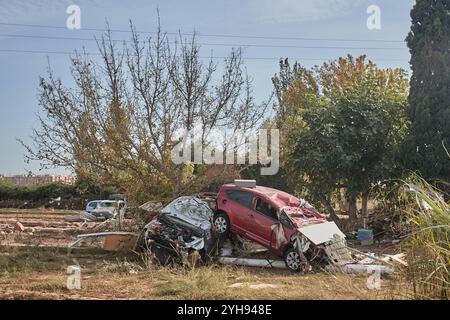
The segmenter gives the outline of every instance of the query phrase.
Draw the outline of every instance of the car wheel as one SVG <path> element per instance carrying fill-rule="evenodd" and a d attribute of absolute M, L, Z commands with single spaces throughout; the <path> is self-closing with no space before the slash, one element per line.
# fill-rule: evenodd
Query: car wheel
<path fill-rule="evenodd" d="M 214 219 L 214 227 L 216 231 L 220 236 L 224 236 L 228 234 L 230 227 L 229 219 L 227 215 L 223 213 L 220 213 L 216 215 Z"/>
<path fill-rule="evenodd" d="M 298 250 L 297 250 L 293 248 L 290 248 L 286 251 L 285 256 L 285 263 L 288 268 L 293 271 L 299 271 L 301 267 L 301 258 L 299 253 Z"/>

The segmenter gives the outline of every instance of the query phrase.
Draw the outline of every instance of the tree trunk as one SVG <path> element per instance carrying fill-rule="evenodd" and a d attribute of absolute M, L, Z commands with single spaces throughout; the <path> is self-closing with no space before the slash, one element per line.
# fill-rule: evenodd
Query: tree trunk
<path fill-rule="evenodd" d="M 329 213 L 331 220 L 336 221 L 340 220 L 339 219 L 339 218 L 336 213 L 332 205 L 328 203 L 325 207 L 325 210 Z"/>
<path fill-rule="evenodd" d="M 336 221 L 340 220 L 339 219 L 328 197 L 322 197 L 321 201 L 324 206 L 325 210 L 330 216 L 331 220 Z"/>
<path fill-rule="evenodd" d="M 349 216 L 350 220 L 354 220 L 353 221 L 357 219 L 357 213 L 356 198 L 350 198 L 352 199 L 348 199 L 349 209 Z"/>
<path fill-rule="evenodd" d="M 364 228 L 366 227 L 367 219 L 368 217 L 369 219 L 369 212 L 367 209 L 367 203 L 369 199 L 369 195 L 368 193 L 364 193 L 362 196 L 362 207 L 361 212 L 364 219 Z"/>

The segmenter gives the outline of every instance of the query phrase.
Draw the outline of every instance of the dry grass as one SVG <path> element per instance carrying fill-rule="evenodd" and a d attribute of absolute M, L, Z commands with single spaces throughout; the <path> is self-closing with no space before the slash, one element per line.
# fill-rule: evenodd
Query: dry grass
<path fill-rule="evenodd" d="M 357 276 L 338 274 L 328 274 L 324 272 L 306 275 L 294 274 L 286 270 L 272 270 L 240 267 L 204 266 L 189 268 L 164 268 L 146 263 L 134 255 L 120 256 L 104 253 L 100 250 L 83 249 L 77 251 L 69 258 L 64 251 L 59 249 L 29 248 L 3 248 L 0 252 L 0 299 L 391 299 L 390 288 L 392 280 L 384 278 L 382 290 L 376 291 L 366 289 L 366 276 Z M 67 278 L 66 271 L 68 265 L 78 264 L 82 267 L 81 290 L 67 290 L 66 285 Z"/>
<path fill-rule="evenodd" d="M 416 177 L 407 183 L 409 189 L 414 198 L 411 207 L 407 212 L 413 226 L 413 232 L 409 237 L 407 242 L 409 251 L 408 258 L 409 265 L 406 276 L 413 284 L 414 299 L 444 299 L 448 300 L 450 296 L 450 205 L 443 200 L 442 192 L 434 188 L 418 177 Z"/>
<path fill-rule="evenodd" d="M 286 270 L 277 270 L 215 265 L 184 268 L 165 268 L 153 265 L 148 257 L 140 257 L 134 254 L 123 255 L 106 253 L 102 250 L 88 247 L 74 250 L 72 256 L 67 256 L 67 242 L 73 239 L 73 235 L 62 233 L 43 234 L 11 233 L 6 235 L 0 235 L 0 299 L 389 299 L 402 297 L 405 286 L 403 280 L 383 278 L 382 290 L 367 290 L 366 281 L 368 277 L 320 272 L 306 275 L 294 274 Z M 0 219 L 6 223 L 20 219 L 25 225 L 38 222 L 56 227 L 55 220 L 62 220 L 64 216 L 49 211 L 33 212 L 22 210 L 7 213 L 0 210 Z M 67 277 L 66 270 L 69 265 L 79 265 L 81 269 L 81 290 L 67 290 L 66 285 Z M 377 248 L 363 248 L 377 253 Z M 41 244 L 48 247 L 36 247 Z"/>

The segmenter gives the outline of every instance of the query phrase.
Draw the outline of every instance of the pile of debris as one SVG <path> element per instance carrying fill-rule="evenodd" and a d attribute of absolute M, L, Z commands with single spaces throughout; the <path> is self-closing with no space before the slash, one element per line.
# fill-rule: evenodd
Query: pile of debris
<path fill-rule="evenodd" d="M 89 221 L 94 222 L 99 222 L 104 221 L 107 219 L 104 217 L 99 217 L 86 211 L 85 211 L 78 214 L 73 215 L 69 215 L 65 217 L 65 220 L 69 222 L 85 222 Z"/>
<path fill-rule="evenodd" d="M 387 214 L 378 213 L 371 216 L 367 223 L 367 227 L 373 230 L 374 240 L 381 243 L 389 242 L 393 242 L 395 243 L 404 238 L 411 232 L 411 226 L 410 222 L 406 216 L 398 213 L 386 215 Z"/>
<path fill-rule="evenodd" d="M 153 253 L 154 257 L 160 264 L 165 265 L 178 260 L 182 262 L 186 260 L 190 253 L 194 251 L 198 251 L 205 262 L 213 250 L 215 245 L 215 241 L 212 230 L 212 222 L 213 212 L 206 202 L 194 196 L 185 196 L 176 199 L 160 210 L 158 215 L 144 227 L 140 246 Z"/>
<path fill-rule="evenodd" d="M 245 245 L 252 242 L 239 236 L 232 237 L 234 241 L 221 238 L 216 234 L 212 224 L 214 213 L 209 204 L 195 196 L 184 196 L 173 201 L 163 208 L 159 212 L 144 228 L 139 241 L 139 248 L 151 252 L 155 260 L 162 265 L 167 265 L 174 262 L 183 263 L 188 260 L 188 256 L 194 252 L 199 253 L 203 261 L 207 261 L 211 258 L 216 258 L 217 262 L 225 264 L 237 264 L 241 265 L 286 268 L 285 263 L 276 259 L 267 248 L 260 247 L 252 252 L 266 252 L 268 257 L 260 259 L 254 259 L 242 257 L 231 257 L 238 252 L 249 253 L 253 250 L 242 250 Z M 305 225 L 301 229 L 303 234 L 298 234 L 294 242 L 297 249 L 301 254 L 303 263 L 303 271 L 312 270 L 311 261 L 323 263 L 325 260 L 337 266 L 345 265 L 354 261 L 345 244 L 344 235 L 333 222 L 325 222 L 308 225 L 296 211 L 291 209 L 289 213 L 295 217 L 300 225 Z M 323 246 L 326 257 L 306 257 L 305 253 L 310 250 L 309 246 Z M 274 228 L 277 238 L 283 238 L 281 229 Z M 334 239 L 327 238 L 331 233 L 336 235 Z M 317 219 L 316 215 L 311 215 L 310 219 Z"/>
<path fill-rule="evenodd" d="M 108 237 L 110 246 L 116 250 L 123 248 L 138 250 L 147 254 L 158 263 L 164 266 L 175 263 L 187 264 L 191 261 L 190 257 L 199 256 L 204 263 L 211 260 L 224 264 L 277 268 L 288 268 L 295 271 L 308 272 L 312 270 L 322 270 L 352 272 L 366 272 L 371 268 L 379 266 L 383 273 L 391 273 L 393 263 L 405 264 L 400 256 L 387 256 L 380 258 L 372 254 L 367 254 L 351 248 L 347 245 L 345 235 L 334 222 L 329 222 L 305 201 L 278 190 L 263 187 L 251 186 L 247 183 L 244 187 L 237 185 L 225 185 L 218 194 L 201 194 L 179 197 L 165 206 L 160 202 L 149 201 L 138 208 L 147 212 L 148 221 L 140 231 L 125 232 L 121 229 L 107 232 L 105 231 L 80 235 L 69 247 L 73 247 L 89 238 Z M 235 207 L 228 208 L 234 216 L 234 222 L 230 226 L 230 219 L 225 212 L 229 204 Z M 244 249 L 249 243 L 258 244 L 257 249 Z M 247 203 L 243 193 L 252 195 L 252 201 Z M 249 220 L 240 225 L 239 218 L 245 219 L 248 215 Z M 245 232 L 245 228 L 253 228 L 252 233 Z M 235 206 L 240 200 L 245 206 Z M 83 219 L 90 216 L 83 213 Z M 258 237 L 258 232 L 266 232 Z M 257 219 L 253 217 L 260 214 Z"/>
<path fill-rule="evenodd" d="M 72 222 L 83 222 L 82 227 L 90 222 L 95 223 L 93 227 L 88 229 L 86 233 L 78 234 L 75 240 L 68 244 L 68 248 L 69 254 L 73 248 L 89 241 L 98 243 L 103 242 L 103 250 L 110 251 L 135 250 L 137 240 L 141 226 L 137 219 L 125 219 L 125 214 L 128 208 L 126 201 L 121 194 L 110 196 L 110 200 L 93 200 L 88 203 L 85 211 L 75 215 L 66 216 L 64 220 Z"/>

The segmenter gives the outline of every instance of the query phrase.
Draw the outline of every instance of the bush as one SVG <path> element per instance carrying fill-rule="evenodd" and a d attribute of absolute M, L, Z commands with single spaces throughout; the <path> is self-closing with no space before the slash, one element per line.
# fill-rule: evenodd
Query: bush
<path fill-rule="evenodd" d="M 61 197 L 66 199 L 71 198 L 98 199 L 107 198 L 109 194 L 117 192 L 115 189 L 106 189 L 82 181 L 78 182 L 74 185 L 68 185 L 61 183 L 53 183 L 38 185 L 28 185 L 26 186 L 16 185 L 4 180 L 0 180 L 0 201 L 5 200 L 11 200 L 36 201 Z"/>
<path fill-rule="evenodd" d="M 62 184 L 63 183 L 53 183 L 40 185 L 36 185 L 22 186 L 14 185 L 4 180 L 0 182 L 0 200 L 27 200 L 34 201 L 42 199 L 77 196 L 78 195 L 74 186 Z"/>

